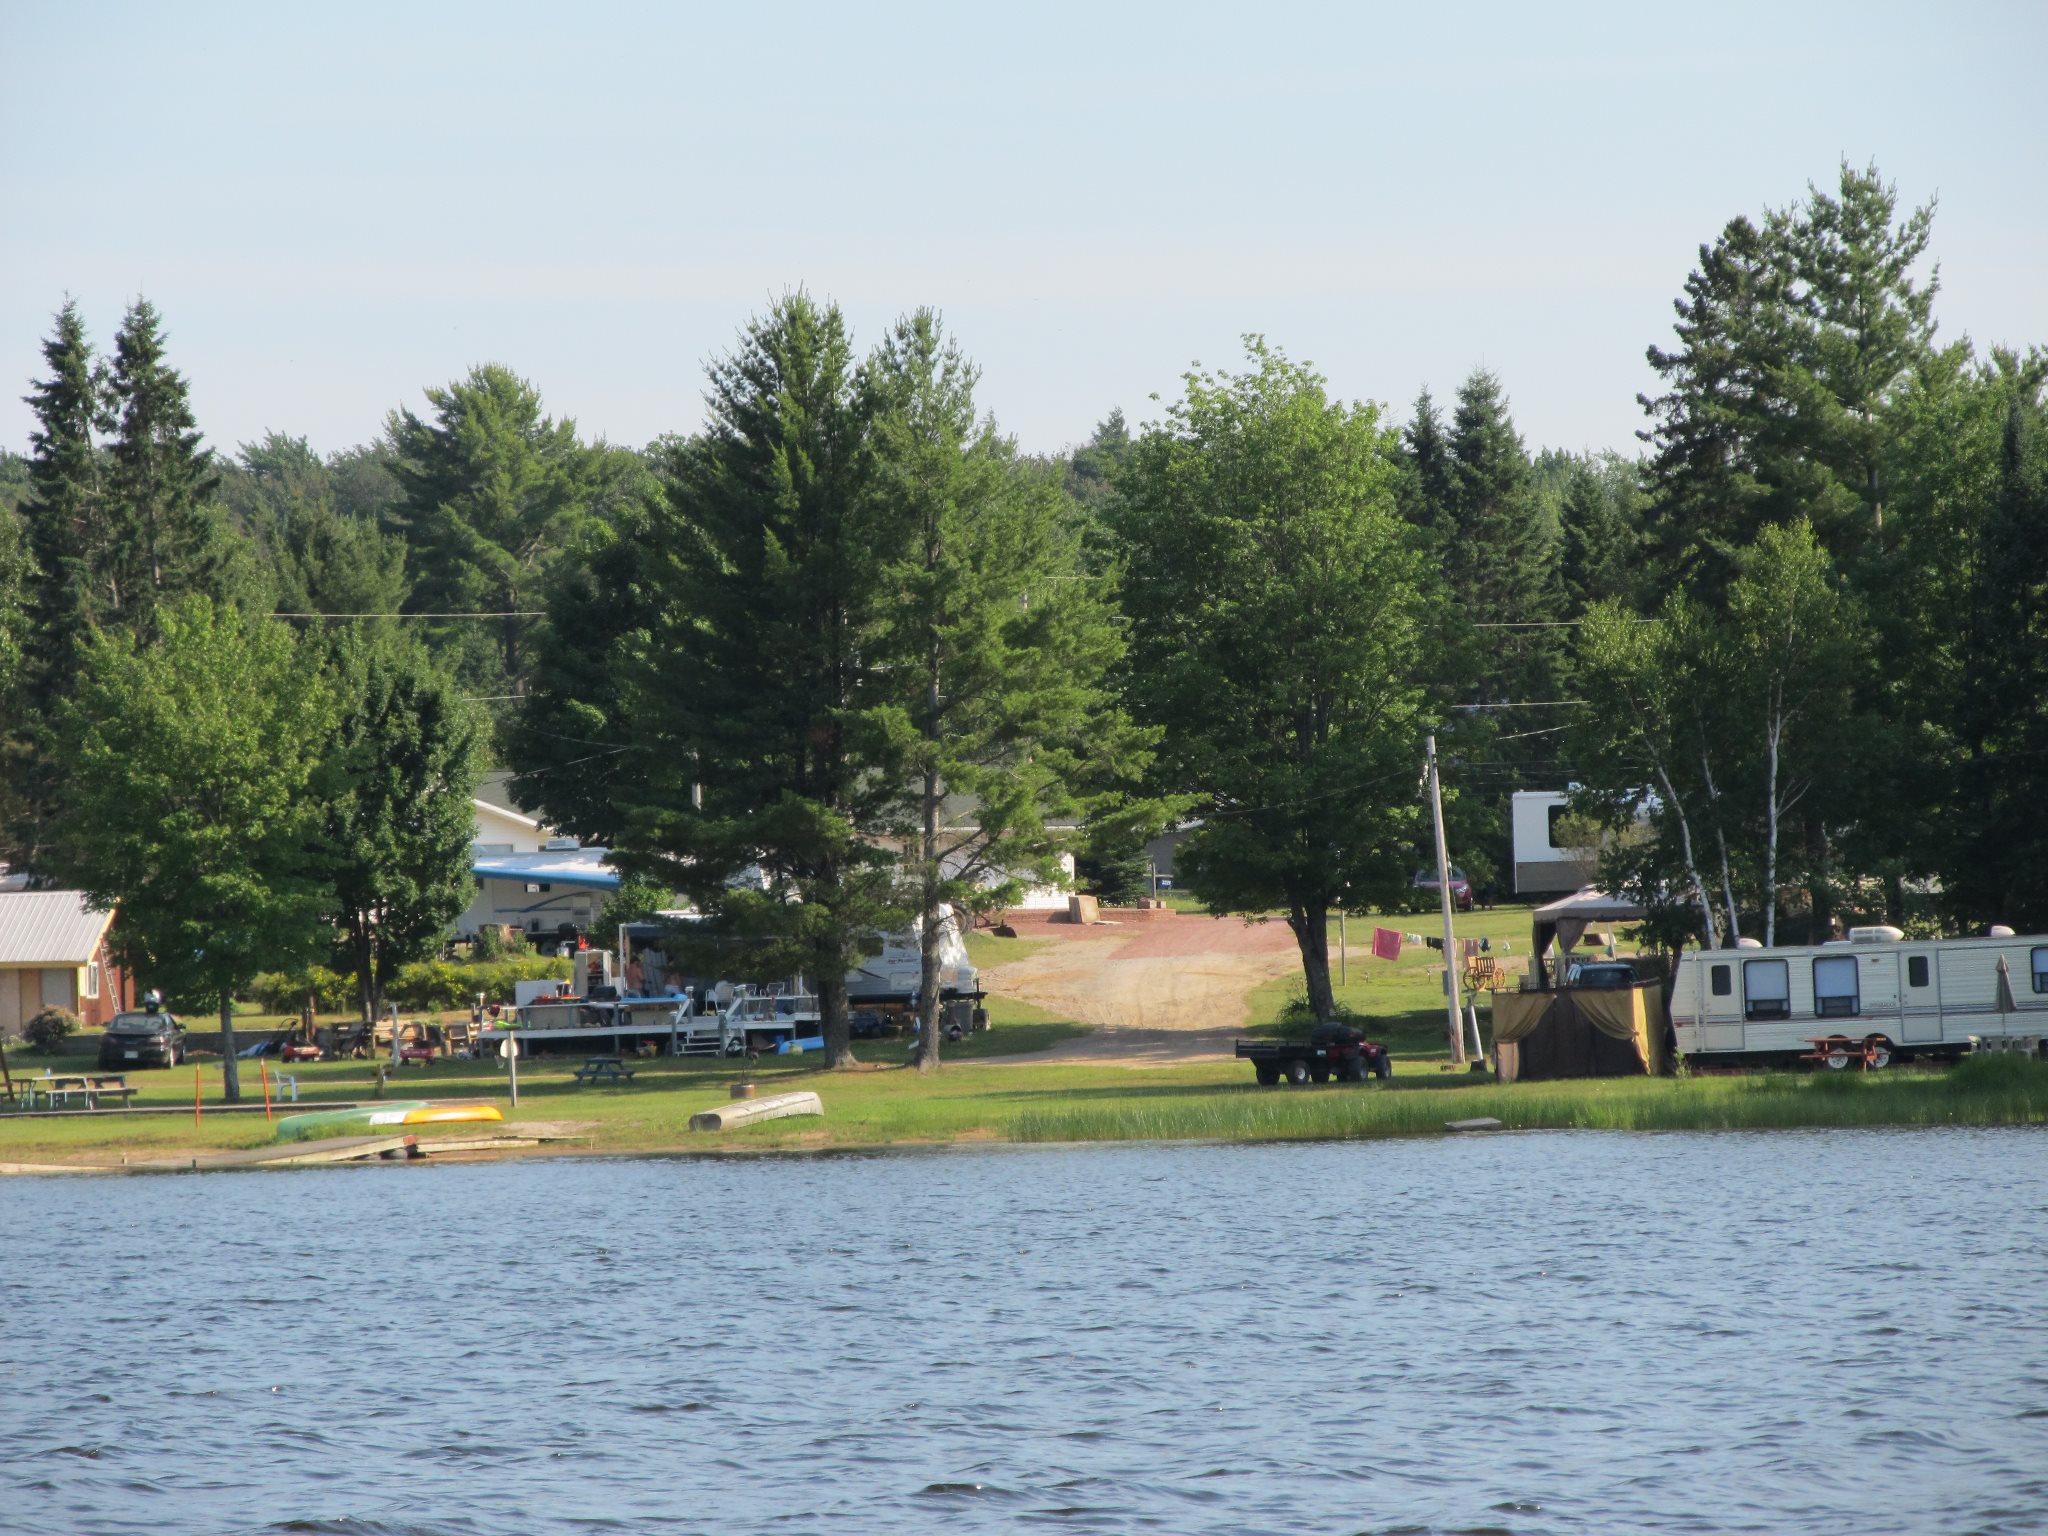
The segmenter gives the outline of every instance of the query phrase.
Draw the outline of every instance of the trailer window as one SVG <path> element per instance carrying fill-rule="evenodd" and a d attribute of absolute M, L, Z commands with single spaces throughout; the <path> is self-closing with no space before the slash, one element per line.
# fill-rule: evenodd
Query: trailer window
<path fill-rule="evenodd" d="M 1860 1011 L 1856 958 L 1852 957 L 1831 957 L 1814 960 L 1813 975 L 1816 1014 L 1825 1017 L 1855 1017 Z"/>
<path fill-rule="evenodd" d="M 2048 946 L 2034 948 L 2031 953 L 2032 988 L 2035 993 L 2048 993 Z"/>
<path fill-rule="evenodd" d="M 1790 1018 L 1789 969 L 1785 959 L 1745 961 L 1743 968 L 1747 1018 L 1753 1020 Z"/>
<path fill-rule="evenodd" d="M 1908 984 L 1912 987 L 1921 988 L 1928 986 L 1930 975 L 1928 957 L 1922 955 L 1908 956 L 1907 967 Z"/>
<path fill-rule="evenodd" d="M 1710 989 L 1713 996 L 1726 996 L 1731 994 L 1732 986 L 1731 966 L 1725 964 L 1718 964 L 1710 967 Z"/>

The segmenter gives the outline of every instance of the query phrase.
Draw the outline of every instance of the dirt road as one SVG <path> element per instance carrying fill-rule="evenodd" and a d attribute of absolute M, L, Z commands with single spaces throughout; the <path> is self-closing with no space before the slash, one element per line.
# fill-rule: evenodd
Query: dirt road
<path fill-rule="evenodd" d="M 1026 1001 L 1063 1017 L 1097 1026 L 1091 1035 L 1031 1056 L 1032 1061 L 1080 1060 L 1150 1064 L 1231 1055 L 1234 1035 L 1247 1019 L 1247 997 L 1260 983 L 1297 971 L 1299 963 L 1291 932 L 1280 922 L 1256 924 L 1181 914 L 1119 928 L 1048 922 L 1034 914 L 1011 919 L 1022 937 L 1054 941 L 1039 952 L 983 973 L 989 990 Z"/>

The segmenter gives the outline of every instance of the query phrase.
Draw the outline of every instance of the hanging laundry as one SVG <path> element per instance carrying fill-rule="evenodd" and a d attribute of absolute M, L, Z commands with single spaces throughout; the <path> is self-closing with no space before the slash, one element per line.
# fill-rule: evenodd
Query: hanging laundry
<path fill-rule="evenodd" d="M 1373 932 L 1372 943 L 1372 952 L 1375 957 L 1388 960 L 1399 960 L 1402 943 L 1402 935 L 1397 931 L 1376 927 Z"/>

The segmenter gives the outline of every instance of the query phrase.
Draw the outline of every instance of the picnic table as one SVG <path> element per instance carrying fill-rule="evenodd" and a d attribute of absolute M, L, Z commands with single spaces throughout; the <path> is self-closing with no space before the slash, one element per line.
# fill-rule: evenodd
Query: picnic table
<path fill-rule="evenodd" d="M 572 1074 L 578 1084 L 630 1081 L 634 1075 L 634 1068 L 628 1066 L 621 1057 L 591 1057 Z"/>
<path fill-rule="evenodd" d="M 53 1074 L 46 1071 L 42 1076 L 18 1079 L 27 1107 L 33 1108 L 39 1096 L 45 1107 L 68 1106 L 73 1098 L 81 1099 L 86 1109 L 98 1109 L 101 1100 L 111 1098 L 124 1103 L 138 1091 L 126 1082 L 125 1074 Z"/>

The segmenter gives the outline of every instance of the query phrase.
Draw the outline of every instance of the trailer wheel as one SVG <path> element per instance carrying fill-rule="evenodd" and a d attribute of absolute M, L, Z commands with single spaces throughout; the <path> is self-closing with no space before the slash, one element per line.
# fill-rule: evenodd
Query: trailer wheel
<path fill-rule="evenodd" d="M 1854 1057 L 1850 1042 L 1842 1037 L 1832 1037 L 1820 1047 L 1820 1060 L 1829 1071 L 1840 1071 L 1846 1069 Z"/>
<path fill-rule="evenodd" d="M 1261 1063 L 1255 1065 L 1255 1075 L 1259 1086 L 1274 1086 L 1280 1081 L 1280 1072 L 1278 1067 L 1271 1064 Z"/>
<path fill-rule="evenodd" d="M 1307 1085 L 1311 1078 L 1310 1068 L 1305 1061 L 1295 1060 L 1287 1063 L 1285 1067 L 1285 1075 L 1290 1086 L 1298 1087 Z"/>
<path fill-rule="evenodd" d="M 1872 1035 L 1864 1041 L 1864 1064 L 1867 1070 L 1881 1070 L 1891 1064 L 1893 1057 L 1893 1049 L 1888 1039 L 1881 1035 Z"/>

